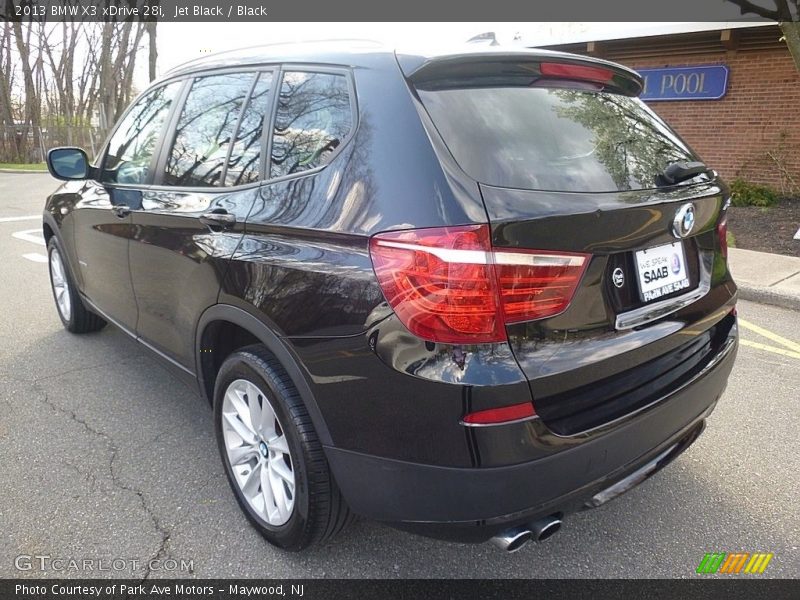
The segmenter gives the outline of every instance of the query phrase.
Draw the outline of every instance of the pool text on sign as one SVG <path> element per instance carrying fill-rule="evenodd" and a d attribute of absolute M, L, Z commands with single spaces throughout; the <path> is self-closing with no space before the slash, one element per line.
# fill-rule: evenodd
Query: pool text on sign
<path fill-rule="evenodd" d="M 729 70 L 727 66 L 721 65 L 701 65 L 699 66 L 676 67 L 653 69 L 638 69 L 644 80 L 644 88 L 640 97 L 644 100 L 719 100 L 726 94 Z"/>

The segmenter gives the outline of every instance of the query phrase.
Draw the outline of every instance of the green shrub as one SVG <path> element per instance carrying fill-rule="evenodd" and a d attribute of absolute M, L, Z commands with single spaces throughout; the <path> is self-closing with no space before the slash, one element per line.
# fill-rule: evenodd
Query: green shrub
<path fill-rule="evenodd" d="M 735 206 L 750 206 L 767 207 L 776 203 L 778 199 L 777 193 L 767 186 L 750 183 L 740 178 L 733 180 L 731 185 L 732 197 L 732 204 Z"/>

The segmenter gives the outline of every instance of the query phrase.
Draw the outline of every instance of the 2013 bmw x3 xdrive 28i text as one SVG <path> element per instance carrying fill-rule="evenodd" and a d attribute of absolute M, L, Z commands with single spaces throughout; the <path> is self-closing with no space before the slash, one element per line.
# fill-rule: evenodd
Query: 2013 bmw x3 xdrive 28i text
<path fill-rule="evenodd" d="M 78 148 L 53 149 L 48 161 L 52 174 L 67 181 L 48 199 L 43 219 L 53 291 L 61 320 L 72 333 L 94 332 L 110 321 L 159 355 L 212 403 L 217 441 L 230 485 L 247 517 L 273 544 L 296 551 L 336 533 L 356 514 L 443 539 L 495 542 L 509 551 L 556 532 L 564 514 L 606 502 L 660 469 L 696 439 L 725 386 L 737 349 L 736 290 L 726 263 L 727 188 L 665 123 L 637 98 L 643 84 L 637 73 L 611 63 L 559 53 L 492 49 L 429 56 L 388 50 L 370 43 L 275 46 L 221 54 L 182 65 L 154 84 L 131 105 L 92 165 Z"/>

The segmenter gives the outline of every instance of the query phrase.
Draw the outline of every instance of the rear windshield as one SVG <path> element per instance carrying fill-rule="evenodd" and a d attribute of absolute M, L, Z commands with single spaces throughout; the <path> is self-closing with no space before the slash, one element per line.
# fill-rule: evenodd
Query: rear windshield
<path fill-rule="evenodd" d="M 457 162 L 468 175 L 479 182 L 495 186 L 554 191 L 587 192 L 619 191 L 654 188 L 656 176 L 670 163 L 680 160 L 698 160 L 676 134 L 638 98 L 593 90 L 532 87 L 481 87 L 451 89 L 417 90 L 423 104 Z"/>

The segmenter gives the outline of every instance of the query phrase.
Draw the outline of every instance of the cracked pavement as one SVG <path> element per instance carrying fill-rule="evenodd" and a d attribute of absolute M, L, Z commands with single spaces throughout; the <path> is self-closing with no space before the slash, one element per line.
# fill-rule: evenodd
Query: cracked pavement
<path fill-rule="evenodd" d="M 39 226 L 36 221 L 0 223 L 0 464 L 0 577 L 343 577 L 696 577 L 694 570 L 706 551 L 760 551 L 776 553 L 764 576 L 795 577 L 800 573 L 800 515 L 797 510 L 800 463 L 800 418 L 796 403 L 800 380 L 800 360 L 743 346 L 728 389 L 701 439 L 687 453 L 654 478 L 609 505 L 568 518 L 561 533 L 541 545 L 532 544 L 510 556 L 488 545 L 456 545 L 414 536 L 369 521 L 359 521 L 337 540 L 300 555 L 283 553 L 269 546 L 248 524 L 228 487 L 213 436 L 210 408 L 168 373 L 148 352 L 112 326 L 94 335 L 74 336 L 61 329 L 49 290 L 46 265 L 21 258 L 38 248 L 10 234 Z M 44 175 L 0 175 L 0 217 L 38 214 L 55 182 Z M 18 571 L 13 560 L 20 554 L 63 558 L 137 561 L 137 568 L 118 571 Z M 741 301 L 741 317 L 800 343 L 797 313 Z M 147 570 L 152 558 L 192 561 L 192 571 Z"/>

